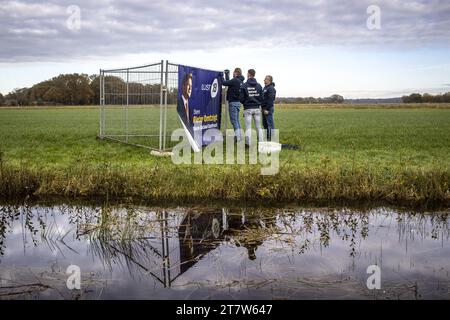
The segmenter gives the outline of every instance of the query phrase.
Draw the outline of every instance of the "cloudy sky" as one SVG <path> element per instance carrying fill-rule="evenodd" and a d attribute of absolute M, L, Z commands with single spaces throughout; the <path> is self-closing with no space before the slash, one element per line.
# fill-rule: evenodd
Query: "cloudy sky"
<path fill-rule="evenodd" d="M 0 92 L 5 94 L 15 88 L 27 86 L 63 73 L 98 73 L 99 69 L 141 65 L 166 59 L 179 63 L 218 70 L 239 66 L 244 69 L 255 68 L 260 82 L 267 73 L 273 75 L 280 96 L 324 96 L 338 92 L 348 98 L 365 97 L 392 97 L 415 91 L 435 93 L 450 91 L 450 0 L 413 1 L 317 0 L 294 1 L 290 0 L 273 1 L 263 0 L 227 1 L 193 0 L 175 1 L 142 0 L 58 1 L 0 1 Z"/>

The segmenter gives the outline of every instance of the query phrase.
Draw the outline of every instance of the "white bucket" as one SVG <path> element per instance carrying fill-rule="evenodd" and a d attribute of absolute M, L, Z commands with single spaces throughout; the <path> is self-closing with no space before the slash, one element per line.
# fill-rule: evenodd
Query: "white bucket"
<path fill-rule="evenodd" d="M 280 152 L 281 150 L 282 145 L 280 143 L 272 142 L 268 141 L 270 142 L 259 142 L 258 145 L 258 152 L 261 153 L 271 153 Z"/>

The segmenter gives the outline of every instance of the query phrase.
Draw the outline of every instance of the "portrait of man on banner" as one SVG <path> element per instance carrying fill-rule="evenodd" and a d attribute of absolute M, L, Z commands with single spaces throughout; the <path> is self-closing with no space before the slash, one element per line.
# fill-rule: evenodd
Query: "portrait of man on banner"
<path fill-rule="evenodd" d="M 177 107 L 178 114 L 186 129 L 188 130 L 192 137 L 194 136 L 193 129 L 193 113 L 190 109 L 189 100 L 192 94 L 193 78 L 192 73 L 185 73 L 182 78 L 180 94 L 178 98 Z"/>

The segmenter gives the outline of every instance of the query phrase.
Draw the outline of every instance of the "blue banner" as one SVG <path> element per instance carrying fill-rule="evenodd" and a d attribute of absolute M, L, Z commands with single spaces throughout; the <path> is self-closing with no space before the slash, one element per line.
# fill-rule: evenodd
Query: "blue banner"
<path fill-rule="evenodd" d="M 177 111 L 186 133 L 190 135 L 190 141 L 192 146 L 194 140 L 198 146 L 208 145 L 211 141 L 203 141 L 203 132 L 209 129 L 216 129 L 220 130 L 221 118 L 222 84 L 223 75 L 222 72 L 207 70 L 191 67 L 178 65 L 178 96 Z M 192 148 L 196 149 L 194 144 Z"/>

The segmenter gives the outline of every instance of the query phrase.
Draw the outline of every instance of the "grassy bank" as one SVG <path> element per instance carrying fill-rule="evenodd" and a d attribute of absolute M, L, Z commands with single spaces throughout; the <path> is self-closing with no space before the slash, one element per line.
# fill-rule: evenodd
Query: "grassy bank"
<path fill-rule="evenodd" d="M 276 125 L 280 130 L 280 142 L 301 145 L 301 150 L 283 150 L 280 155 L 280 172 L 274 177 L 261 176 L 259 166 L 217 165 L 213 166 L 173 165 L 170 158 L 152 158 L 147 150 L 95 139 L 98 129 L 98 109 L 78 108 L 0 109 L 0 197 L 8 198 L 26 195 L 45 196 L 129 198 L 158 201 L 251 200 L 264 202 L 330 200 L 375 200 L 423 202 L 450 202 L 450 108 L 375 108 L 278 108 L 275 115 Z M 150 111 L 150 118 L 158 118 L 157 109 Z"/>

